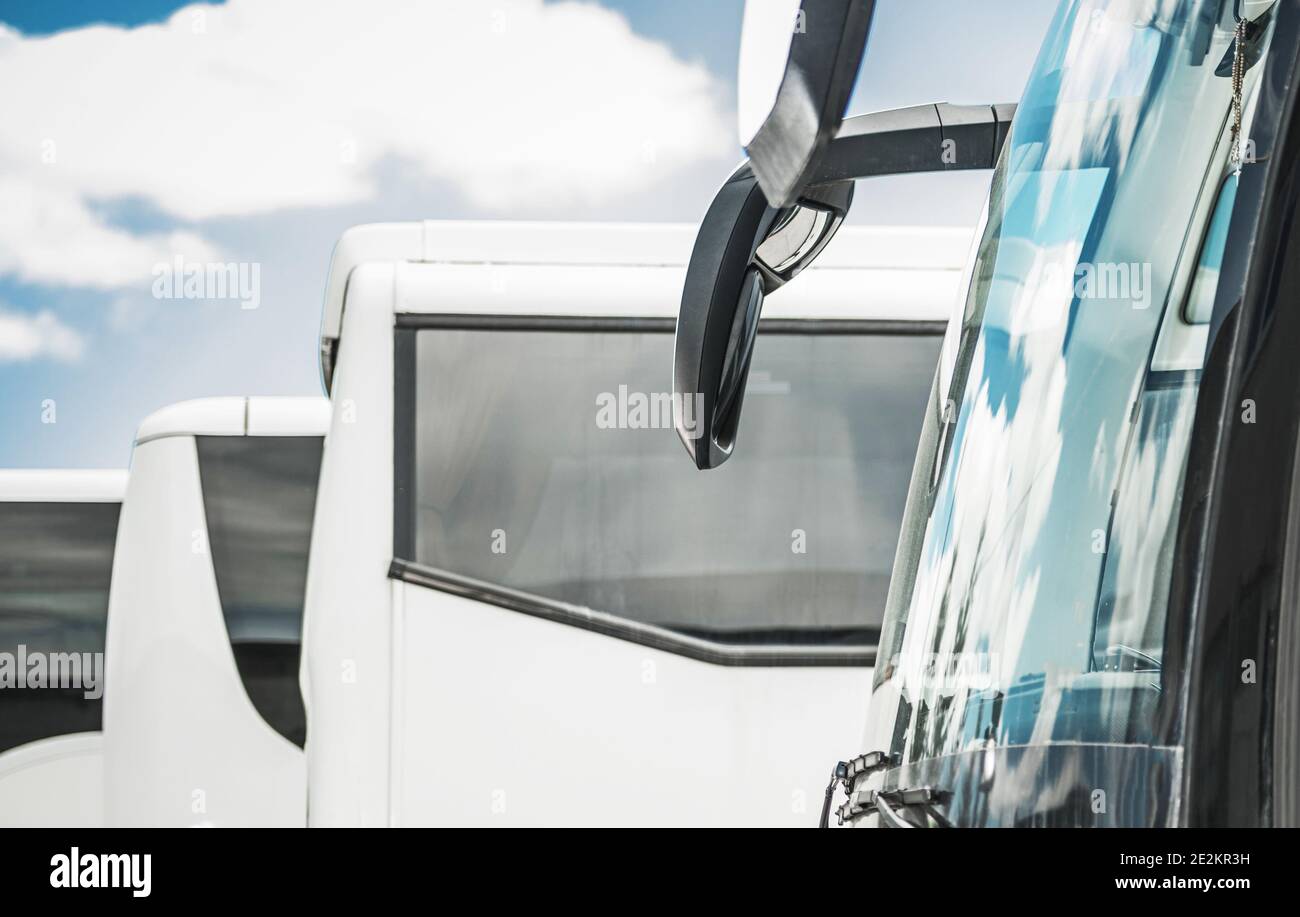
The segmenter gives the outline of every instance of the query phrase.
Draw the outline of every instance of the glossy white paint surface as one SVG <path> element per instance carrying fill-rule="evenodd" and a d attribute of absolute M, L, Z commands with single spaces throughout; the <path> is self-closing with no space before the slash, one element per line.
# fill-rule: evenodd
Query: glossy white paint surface
<path fill-rule="evenodd" d="M 125 469 L 2 469 L 0 473 L 0 502 L 120 502 L 125 491 L 128 474 Z"/>
<path fill-rule="evenodd" d="M 813 826 L 831 767 L 855 748 L 866 712 L 871 669 L 730 667 L 714 665 L 405 583 L 393 583 L 402 598 L 396 604 L 394 748 L 392 823 L 400 825 Z"/>
<path fill-rule="evenodd" d="M 392 633 L 388 569 L 392 556 L 393 369 L 392 264 L 365 264 L 353 270 L 345 322 L 347 338 L 340 350 L 332 400 L 333 416 L 323 459 L 313 530 L 304 616 L 302 686 L 308 726 L 309 811 L 311 825 L 383 826 L 389 823 L 390 714 Z"/>
<path fill-rule="evenodd" d="M 489 266 L 453 263 L 395 263 L 396 311 L 411 313 L 450 312 L 483 315 L 569 315 L 676 318 L 685 268 L 648 266 L 498 264 Z M 762 317 L 774 319 L 903 319 L 915 321 L 947 321 L 961 272 L 955 270 L 855 268 L 817 270 L 814 266 L 764 301 Z"/>
<path fill-rule="evenodd" d="M 104 825 L 102 743 L 101 732 L 88 732 L 63 735 L 43 739 L 10 749 L 0 755 L 0 828 L 21 827 L 100 827 Z"/>
<path fill-rule="evenodd" d="M 104 761 L 106 821 L 111 826 L 301 826 L 305 821 L 306 780 L 303 753 L 262 719 L 244 691 L 225 625 L 210 555 L 194 433 L 241 436 L 253 417 L 261 435 L 322 434 L 328 404 L 322 399 L 275 399 L 263 413 L 259 399 L 229 398 L 189 402 L 164 409 L 142 423 L 119 525 L 109 611 L 104 710 Z"/>
<path fill-rule="evenodd" d="M 187 435 L 241 435 L 245 429 L 246 398 L 226 398 L 197 399 L 178 403 L 161 408 L 145 418 L 137 428 L 135 443 L 140 444 L 162 436 Z"/>

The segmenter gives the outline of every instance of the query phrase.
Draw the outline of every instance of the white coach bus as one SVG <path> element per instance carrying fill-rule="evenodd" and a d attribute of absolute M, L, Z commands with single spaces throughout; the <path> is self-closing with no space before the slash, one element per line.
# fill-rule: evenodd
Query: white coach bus
<path fill-rule="evenodd" d="M 95 827 L 103 824 L 101 722 L 105 628 L 116 530 L 127 473 L 123 470 L 0 470 L 0 827 Z"/>
<path fill-rule="evenodd" d="M 298 684 L 302 602 L 318 472 L 330 407 L 322 398 L 226 397 L 183 402 L 155 412 L 139 426 L 118 531 L 108 618 L 108 660 L 104 706 L 104 775 L 106 822 L 115 826 L 301 826 L 305 824 L 304 717 Z"/>
<path fill-rule="evenodd" d="M 904 501 L 926 400 L 971 236 L 965 229 L 845 228 L 800 282 L 767 304 L 750 379 L 744 454 L 710 477 L 683 466 L 663 392 L 673 354 L 674 321 L 696 227 L 427 222 L 357 227 L 344 234 L 332 258 L 323 317 L 322 366 L 333 412 L 322 467 L 307 579 L 302 680 L 308 727 L 309 820 L 312 825 L 808 824 L 820 806 L 828 762 L 859 737 Z"/>

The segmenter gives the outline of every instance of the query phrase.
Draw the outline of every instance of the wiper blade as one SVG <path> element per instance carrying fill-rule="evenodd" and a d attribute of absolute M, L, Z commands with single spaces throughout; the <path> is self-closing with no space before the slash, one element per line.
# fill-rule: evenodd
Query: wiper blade
<path fill-rule="evenodd" d="M 952 823 L 938 810 L 937 806 L 945 794 L 930 787 L 921 787 L 880 792 L 875 793 L 875 808 L 882 821 L 889 827 L 902 828 L 919 827 L 905 819 L 900 811 L 910 808 L 918 808 L 933 821 L 938 827 L 949 828 L 953 827 Z"/>
<path fill-rule="evenodd" d="M 839 808 L 837 813 L 840 823 L 875 812 L 886 827 L 905 828 L 920 827 L 904 817 L 903 812 L 909 809 L 917 809 L 930 818 L 936 826 L 946 828 L 955 827 L 937 807 L 948 797 L 947 793 L 929 786 L 909 788 L 900 788 L 889 790 L 863 790 Z"/>

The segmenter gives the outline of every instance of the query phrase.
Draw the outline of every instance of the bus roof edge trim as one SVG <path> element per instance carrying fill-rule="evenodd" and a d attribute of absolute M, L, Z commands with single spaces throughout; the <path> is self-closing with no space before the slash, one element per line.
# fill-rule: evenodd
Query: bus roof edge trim
<path fill-rule="evenodd" d="M 273 436 L 324 435 L 329 428 L 330 406 L 328 399 L 322 397 L 256 396 L 234 396 L 196 399 L 172 404 L 153 412 L 140 423 L 134 440 L 137 446 L 155 439 L 171 436 L 217 435 L 222 436 Z"/>
<path fill-rule="evenodd" d="M 120 502 L 125 492 L 128 476 L 126 469 L 0 469 L 0 502 Z"/>
<path fill-rule="evenodd" d="M 349 276 L 359 264 L 417 262 L 487 266 L 535 266 L 554 265 L 604 267 L 686 268 L 697 229 L 692 224 L 596 223 L 477 221 L 431 221 L 369 224 L 349 228 L 337 242 L 331 258 L 320 330 L 321 341 L 334 341 L 340 334 L 344 295 Z M 850 268 L 962 270 L 970 250 L 971 229 L 964 227 L 936 226 L 846 226 L 809 271 Z"/>

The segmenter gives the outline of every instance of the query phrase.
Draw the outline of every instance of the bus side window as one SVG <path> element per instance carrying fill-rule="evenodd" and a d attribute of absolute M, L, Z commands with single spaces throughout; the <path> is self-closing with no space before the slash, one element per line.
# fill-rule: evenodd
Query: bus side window
<path fill-rule="evenodd" d="M 308 554 L 323 442 L 320 436 L 198 436 L 196 440 L 212 561 L 226 626 L 243 686 L 254 707 L 277 732 L 301 748 L 305 742 L 305 713 L 298 682 L 302 621 Z"/>
<path fill-rule="evenodd" d="M 441 572 L 533 596 L 734 649 L 769 646 L 874 650 L 920 427 L 938 356 L 942 324 L 906 332 L 865 322 L 850 332 L 760 331 L 745 402 L 744 445 L 724 467 L 704 474 L 682 460 L 671 417 L 674 408 L 661 387 L 673 356 L 671 324 L 660 331 L 619 327 L 609 319 L 608 327 L 534 330 L 399 329 L 415 337 L 405 369 L 414 407 L 398 405 L 398 423 L 414 424 L 409 482 L 397 492 L 411 502 L 394 516 L 411 520 L 410 534 L 396 534 L 397 556 L 420 571 L 412 581 L 429 585 Z"/>
<path fill-rule="evenodd" d="M 12 674 L 0 692 L 0 752 L 37 740 L 66 734 L 97 731 L 101 729 L 103 659 L 110 580 L 120 503 L 0 502 L 0 651 Z M 40 686 L 33 683 L 40 669 Z"/>

